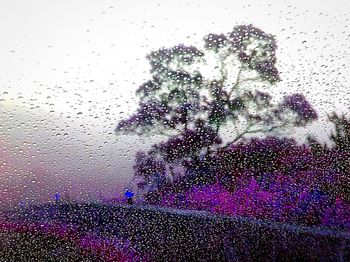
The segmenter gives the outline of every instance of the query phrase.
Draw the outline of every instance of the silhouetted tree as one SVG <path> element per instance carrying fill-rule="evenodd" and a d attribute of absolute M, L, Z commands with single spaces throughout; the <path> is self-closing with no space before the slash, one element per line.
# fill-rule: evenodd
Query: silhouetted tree
<path fill-rule="evenodd" d="M 329 114 L 329 119 L 335 126 L 335 131 L 330 136 L 331 141 L 334 142 L 334 146 L 332 152 L 334 156 L 333 167 L 338 174 L 337 179 L 333 185 L 332 190 L 336 196 L 340 196 L 347 201 L 350 201 L 350 118 L 347 118 L 344 113 L 340 116 L 335 113 Z"/>
<path fill-rule="evenodd" d="M 319 142 L 316 138 L 312 136 L 308 136 L 307 139 L 307 144 L 309 145 L 312 152 L 315 156 L 322 156 L 327 152 L 329 151 L 327 144 Z"/>
<path fill-rule="evenodd" d="M 334 197 L 332 198 L 341 197 L 346 201 L 350 201 L 350 118 L 348 119 L 345 114 L 339 115 L 334 112 L 328 116 L 329 121 L 335 126 L 335 131 L 330 134 L 329 138 L 334 144 L 330 148 L 326 144 L 322 144 L 312 137 L 308 137 L 308 143 L 314 155 L 319 157 L 318 165 L 323 164 L 323 170 L 330 170 L 333 178 L 332 183 L 325 184 L 324 190 Z"/>
<path fill-rule="evenodd" d="M 152 147 L 149 154 L 158 159 L 164 159 L 168 165 L 183 165 L 192 161 L 187 167 L 197 169 L 200 160 L 210 162 L 211 153 L 222 143 L 220 132 L 225 125 L 233 135 L 232 139 L 227 145 L 234 143 L 246 136 L 294 126 L 304 126 L 317 118 L 317 114 L 302 94 L 293 94 L 285 97 L 280 103 L 273 104 L 271 95 L 256 89 L 257 84 L 262 83 L 272 85 L 281 80 L 276 65 L 276 53 L 277 45 L 274 37 L 251 25 L 242 25 L 233 27 L 233 31 L 227 34 L 210 34 L 204 37 L 204 49 L 199 49 L 193 46 L 179 45 L 169 48 L 162 48 L 146 56 L 151 66 L 151 79 L 140 86 L 136 92 L 140 99 L 139 106 L 136 113 L 118 123 L 116 133 L 131 132 L 138 134 L 153 133 L 167 135 L 169 139 Z M 136 168 L 135 173 L 140 173 Z"/>
<path fill-rule="evenodd" d="M 333 112 L 330 116 L 329 114 L 329 119 L 335 126 L 335 133 L 330 134 L 330 139 L 334 142 L 335 146 L 336 149 L 340 151 L 350 151 L 350 117 L 349 119 L 343 114 L 340 116 Z"/>

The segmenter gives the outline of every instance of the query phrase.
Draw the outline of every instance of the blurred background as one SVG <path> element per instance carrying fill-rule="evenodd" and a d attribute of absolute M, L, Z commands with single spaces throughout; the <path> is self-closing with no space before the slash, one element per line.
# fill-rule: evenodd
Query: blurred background
<path fill-rule="evenodd" d="M 161 136 L 147 137 L 115 134 L 114 129 L 119 121 L 132 113 L 137 107 L 135 89 L 148 79 L 150 67 L 145 57 L 150 51 L 183 43 L 201 48 L 203 37 L 210 33 L 226 33 L 239 24 L 252 24 L 275 36 L 278 42 L 277 65 L 281 73 L 282 81 L 266 90 L 278 98 L 290 93 L 302 92 L 318 112 L 320 119 L 307 129 L 300 130 L 296 129 L 285 135 L 302 139 L 306 132 L 314 135 L 325 142 L 332 127 L 324 121 L 331 111 L 348 112 L 350 105 L 350 80 L 349 69 L 350 31 L 349 27 L 350 5 L 349 1 L 268 1 L 240 0 L 192 1 L 188 0 L 176 1 L 75 0 L 48 1 L 42 0 L 25 1 L 17 0 L 2 0 L 0 4 L 0 139 L 0 208 L 7 208 L 29 203 L 54 201 L 56 192 L 66 198 L 82 201 L 109 198 L 120 195 L 132 177 L 132 168 L 135 152 L 140 149 L 147 148 Z"/>

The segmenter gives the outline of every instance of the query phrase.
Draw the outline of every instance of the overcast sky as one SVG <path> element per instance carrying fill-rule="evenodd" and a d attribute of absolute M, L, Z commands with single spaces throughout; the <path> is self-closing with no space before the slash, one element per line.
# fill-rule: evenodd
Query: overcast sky
<path fill-rule="evenodd" d="M 340 112 L 350 111 L 350 91 L 349 57 L 350 43 L 350 1 L 286 1 L 208 0 L 198 1 L 188 0 L 176 1 L 118 0 L 58 0 L 0 0 L 0 145 L 3 149 L 0 156 L 0 202 L 13 204 L 21 198 L 33 198 L 36 192 L 44 186 L 46 190 L 36 194 L 38 199 L 45 201 L 57 191 L 72 191 L 80 193 L 82 198 L 112 195 L 119 191 L 130 178 L 134 152 L 147 141 L 143 138 L 116 136 L 114 130 L 116 123 L 136 109 L 135 89 L 149 77 L 149 66 L 144 56 L 149 52 L 163 46 L 168 47 L 181 43 L 203 47 L 202 38 L 209 33 L 227 33 L 236 25 L 250 23 L 276 36 L 278 43 L 278 66 L 283 81 L 268 91 L 277 96 L 301 91 L 317 110 L 320 116 L 319 122 L 302 133 L 312 132 L 323 140 L 330 131 L 324 120 L 326 115 L 334 110 Z M 34 179 L 39 168 L 42 175 Z"/>

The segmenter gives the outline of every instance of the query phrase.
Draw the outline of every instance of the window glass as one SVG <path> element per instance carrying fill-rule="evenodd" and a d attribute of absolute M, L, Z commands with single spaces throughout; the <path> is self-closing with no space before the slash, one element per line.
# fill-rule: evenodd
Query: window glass
<path fill-rule="evenodd" d="M 226 0 L 208 1 L 111 1 L 27 1 L 13 0 L 0 3 L 0 151 L 0 206 L 2 220 L 0 236 L 5 244 L 0 247 L 1 254 L 10 260 L 33 256 L 44 261 L 56 252 L 72 259 L 114 260 L 221 260 L 228 261 L 274 255 L 279 260 L 292 256 L 304 259 L 349 257 L 343 246 L 349 243 L 350 217 L 350 95 L 349 91 L 350 5 L 349 1 L 230 1 Z M 46 241 L 52 253 L 25 250 L 38 250 Z M 251 238 L 259 244 L 248 244 L 249 253 L 242 245 Z M 306 230 L 311 237 L 307 239 L 295 234 Z M 270 236 L 275 252 L 266 242 Z M 291 251 L 283 249 L 283 245 L 290 246 Z M 247 226 L 237 227 L 244 220 Z M 189 236 L 182 243 L 181 235 Z M 249 230 L 258 224 L 255 232 Z M 11 241 L 21 243 L 14 247 Z"/>

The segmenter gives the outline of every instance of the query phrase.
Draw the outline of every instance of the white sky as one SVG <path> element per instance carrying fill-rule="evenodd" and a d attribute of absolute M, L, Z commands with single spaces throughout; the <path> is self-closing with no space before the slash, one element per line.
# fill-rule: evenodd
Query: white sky
<path fill-rule="evenodd" d="M 136 107 L 134 90 L 148 78 L 149 66 L 144 56 L 151 51 L 163 46 L 168 47 L 181 43 L 202 47 L 202 38 L 209 33 L 227 33 L 236 25 L 251 23 L 267 32 L 275 35 L 278 42 L 278 65 L 283 81 L 268 91 L 277 96 L 301 91 L 313 104 L 321 116 L 320 121 L 313 126 L 313 133 L 324 139 L 329 131 L 324 121 L 326 113 L 350 111 L 350 91 L 349 57 L 350 43 L 350 1 L 269 1 L 225 0 L 201 1 L 185 0 L 179 1 L 113 0 L 0 0 L 0 144 L 4 145 L 6 153 L 0 160 L 8 165 L 19 166 L 25 171 L 30 169 L 33 164 L 44 165 L 62 179 L 64 185 L 70 184 L 72 188 L 86 185 L 86 194 L 96 195 L 97 191 L 102 190 L 103 194 L 110 195 L 129 179 L 135 151 L 143 146 L 140 141 L 135 143 L 135 137 L 116 137 L 113 130 L 118 121 L 132 112 Z M 10 175 L 23 180 L 21 173 L 11 171 L 1 176 Z M 0 191 L 8 186 L 0 183 Z M 91 193 L 92 184 L 98 189 Z"/>

